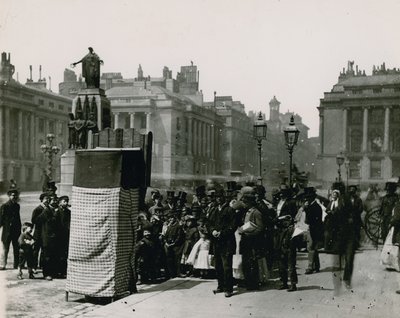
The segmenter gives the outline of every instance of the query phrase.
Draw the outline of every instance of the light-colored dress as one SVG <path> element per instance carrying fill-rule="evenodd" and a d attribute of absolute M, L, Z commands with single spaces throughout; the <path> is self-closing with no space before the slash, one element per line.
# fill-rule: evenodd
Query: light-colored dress
<path fill-rule="evenodd" d="M 193 265 L 194 270 L 195 269 L 202 269 L 206 270 L 208 269 L 212 269 L 210 258 L 211 260 L 211 258 L 209 254 L 210 244 L 210 240 L 204 238 L 200 238 L 193 247 L 191 252 L 189 255 L 186 263 L 189 264 Z"/>

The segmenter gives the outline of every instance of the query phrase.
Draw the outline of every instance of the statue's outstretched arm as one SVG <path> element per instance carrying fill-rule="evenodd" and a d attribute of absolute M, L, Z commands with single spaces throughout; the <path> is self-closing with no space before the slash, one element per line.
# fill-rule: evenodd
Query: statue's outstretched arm
<path fill-rule="evenodd" d="M 83 59 L 80 60 L 76 62 L 71 64 L 71 67 L 73 67 L 78 64 L 81 63 L 82 63 Z"/>

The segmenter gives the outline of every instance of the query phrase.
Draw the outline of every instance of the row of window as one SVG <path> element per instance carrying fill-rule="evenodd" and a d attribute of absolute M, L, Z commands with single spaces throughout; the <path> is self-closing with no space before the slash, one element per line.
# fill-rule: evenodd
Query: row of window
<path fill-rule="evenodd" d="M 354 95 L 365 93 L 370 93 L 371 91 L 371 90 L 365 89 L 352 89 L 352 94 L 356 94 Z M 392 89 L 385 88 L 385 92 L 400 92 L 400 87 L 396 87 Z M 372 91 L 375 94 L 382 93 L 382 88 L 374 88 Z"/>
<path fill-rule="evenodd" d="M 54 109 L 55 107 L 55 103 L 49 101 L 48 104 L 49 108 Z M 40 106 L 44 106 L 45 102 L 43 99 L 40 99 L 39 98 L 38 103 Z M 63 111 L 64 111 L 65 107 L 64 105 L 60 104 L 58 106 L 58 110 Z"/>
<path fill-rule="evenodd" d="M 381 178 L 383 177 L 382 172 L 382 168 L 383 162 L 380 160 L 370 160 L 369 178 Z M 359 160 L 350 160 L 349 165 L 348 174 L 349 178 L 360 178 L 361 176 L 361 164 Z M 397 177 L 400 173 L 400 159 L 392 159 L 392 177 Z"/>
<path fill-rule="evenodd" d="M 380 129 L 372 127 L 368 130 L 367 141 L 367 152 L 374 152 L 378 153 L 383 151 L 384 135 L 384 131 L 380 127 Z M 362 151 L 362 130 L 358 128 L 351 128 L 350 126 L 350 131 L 348 143 L 348 148 L 350 152 L 358 153 Z M 388 152 L 400 152 L 400 127 L 395 127 L 389 130 L 389 137 Z"/>
<path fill-rule="evenodd" d="M 385 120 L 385 109 L 381 108 L 373 108 L 368 110 L 368 124 L 378 124 L 383 125 Z M 363 125 L 363 109 L 355 109 L 349 111 L 348 115 L 349 125 Z M 397 105 L 395 109 L 394 106 L 390 111 L 390 123 L 400 123 L 400 109 Z"/>

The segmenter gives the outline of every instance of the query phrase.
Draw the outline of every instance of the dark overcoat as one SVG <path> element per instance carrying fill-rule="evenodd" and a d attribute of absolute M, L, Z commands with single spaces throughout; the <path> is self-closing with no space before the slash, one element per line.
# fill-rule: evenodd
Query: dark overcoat
<path fill-rule="evenodd" d="M 16 203 L 9 200 L 0 207 L 0 225 L 3 229 L 1 238 L 2 242 L 9 242 L 12 240 L 18 240 L 21 231 L 20 204 Z"/>
<path fill-rule="evenodd" d="M 236 221 L 235 212 L 228 204 L 224 204 L 221 209 L 216 208 L 214 212 L 214 216 L 212 222 L 209 227 L 210 236 L 212 240 L 214 247 L 214 251 L 218 253 L 225 254 L 234 254 L 236 250 L 236 242 L 234 234 L 236 230 Z M 220 232 L 220 236 L 217 238 L 211 235 L 214 230 Z"/>

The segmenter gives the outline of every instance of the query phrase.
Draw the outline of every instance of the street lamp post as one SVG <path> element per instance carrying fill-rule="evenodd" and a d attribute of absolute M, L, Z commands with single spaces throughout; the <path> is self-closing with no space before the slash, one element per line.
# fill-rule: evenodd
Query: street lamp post
<path fill-rule="evenodd" d="M 267 130 L 267 125 L 265 120 L 264 120 L 261 112 L 259 112 L 258 117 L 255 121 L 254 123 L 253 130 L 253 138 L 257 140 L 259 155 L 259 178 L 261 186 L 263 184 L 262 177 L 262 140 L 266 140 Z"/>
<path fill-rule="evenodd" d="M 289 153 L 289 185 L 291 188 L 292 184 L 292 164 L 293 150 L 296 145 L 297 144 L 300 131 L 298 129 L 295 125 L 294 121 L 294 117 L 292 114 L 289 125 L 284 130 L 285 140 L 287 149 Z"/>
<path fill-rule="evenodd" d="M 52 160 L 53 162 L 53 156 L 57 154 L 60 150 L 61 149 L 57 146 L 53 145 L 53 140 L 55 139 L 55 135 L 53 134 L 47 134 L 46 138 L 47 138 L 48 143 L 41 145 L 41 151 L 45 154 L 47 154 L 47 165 L 46 176 L 47 174 L 49 180 L 52 180 L 53 165 Z"/>
<path fill-rule="evenodd" d="M 336 157 L 336 162 L 338 166 L 338 181 L 340 182 L 342 181 L 341 176 L 341 164 L 342 166 L 345 161 L 345 158 L 343 154 L 341 153 L 343 152 L 339 153 Z"/>

